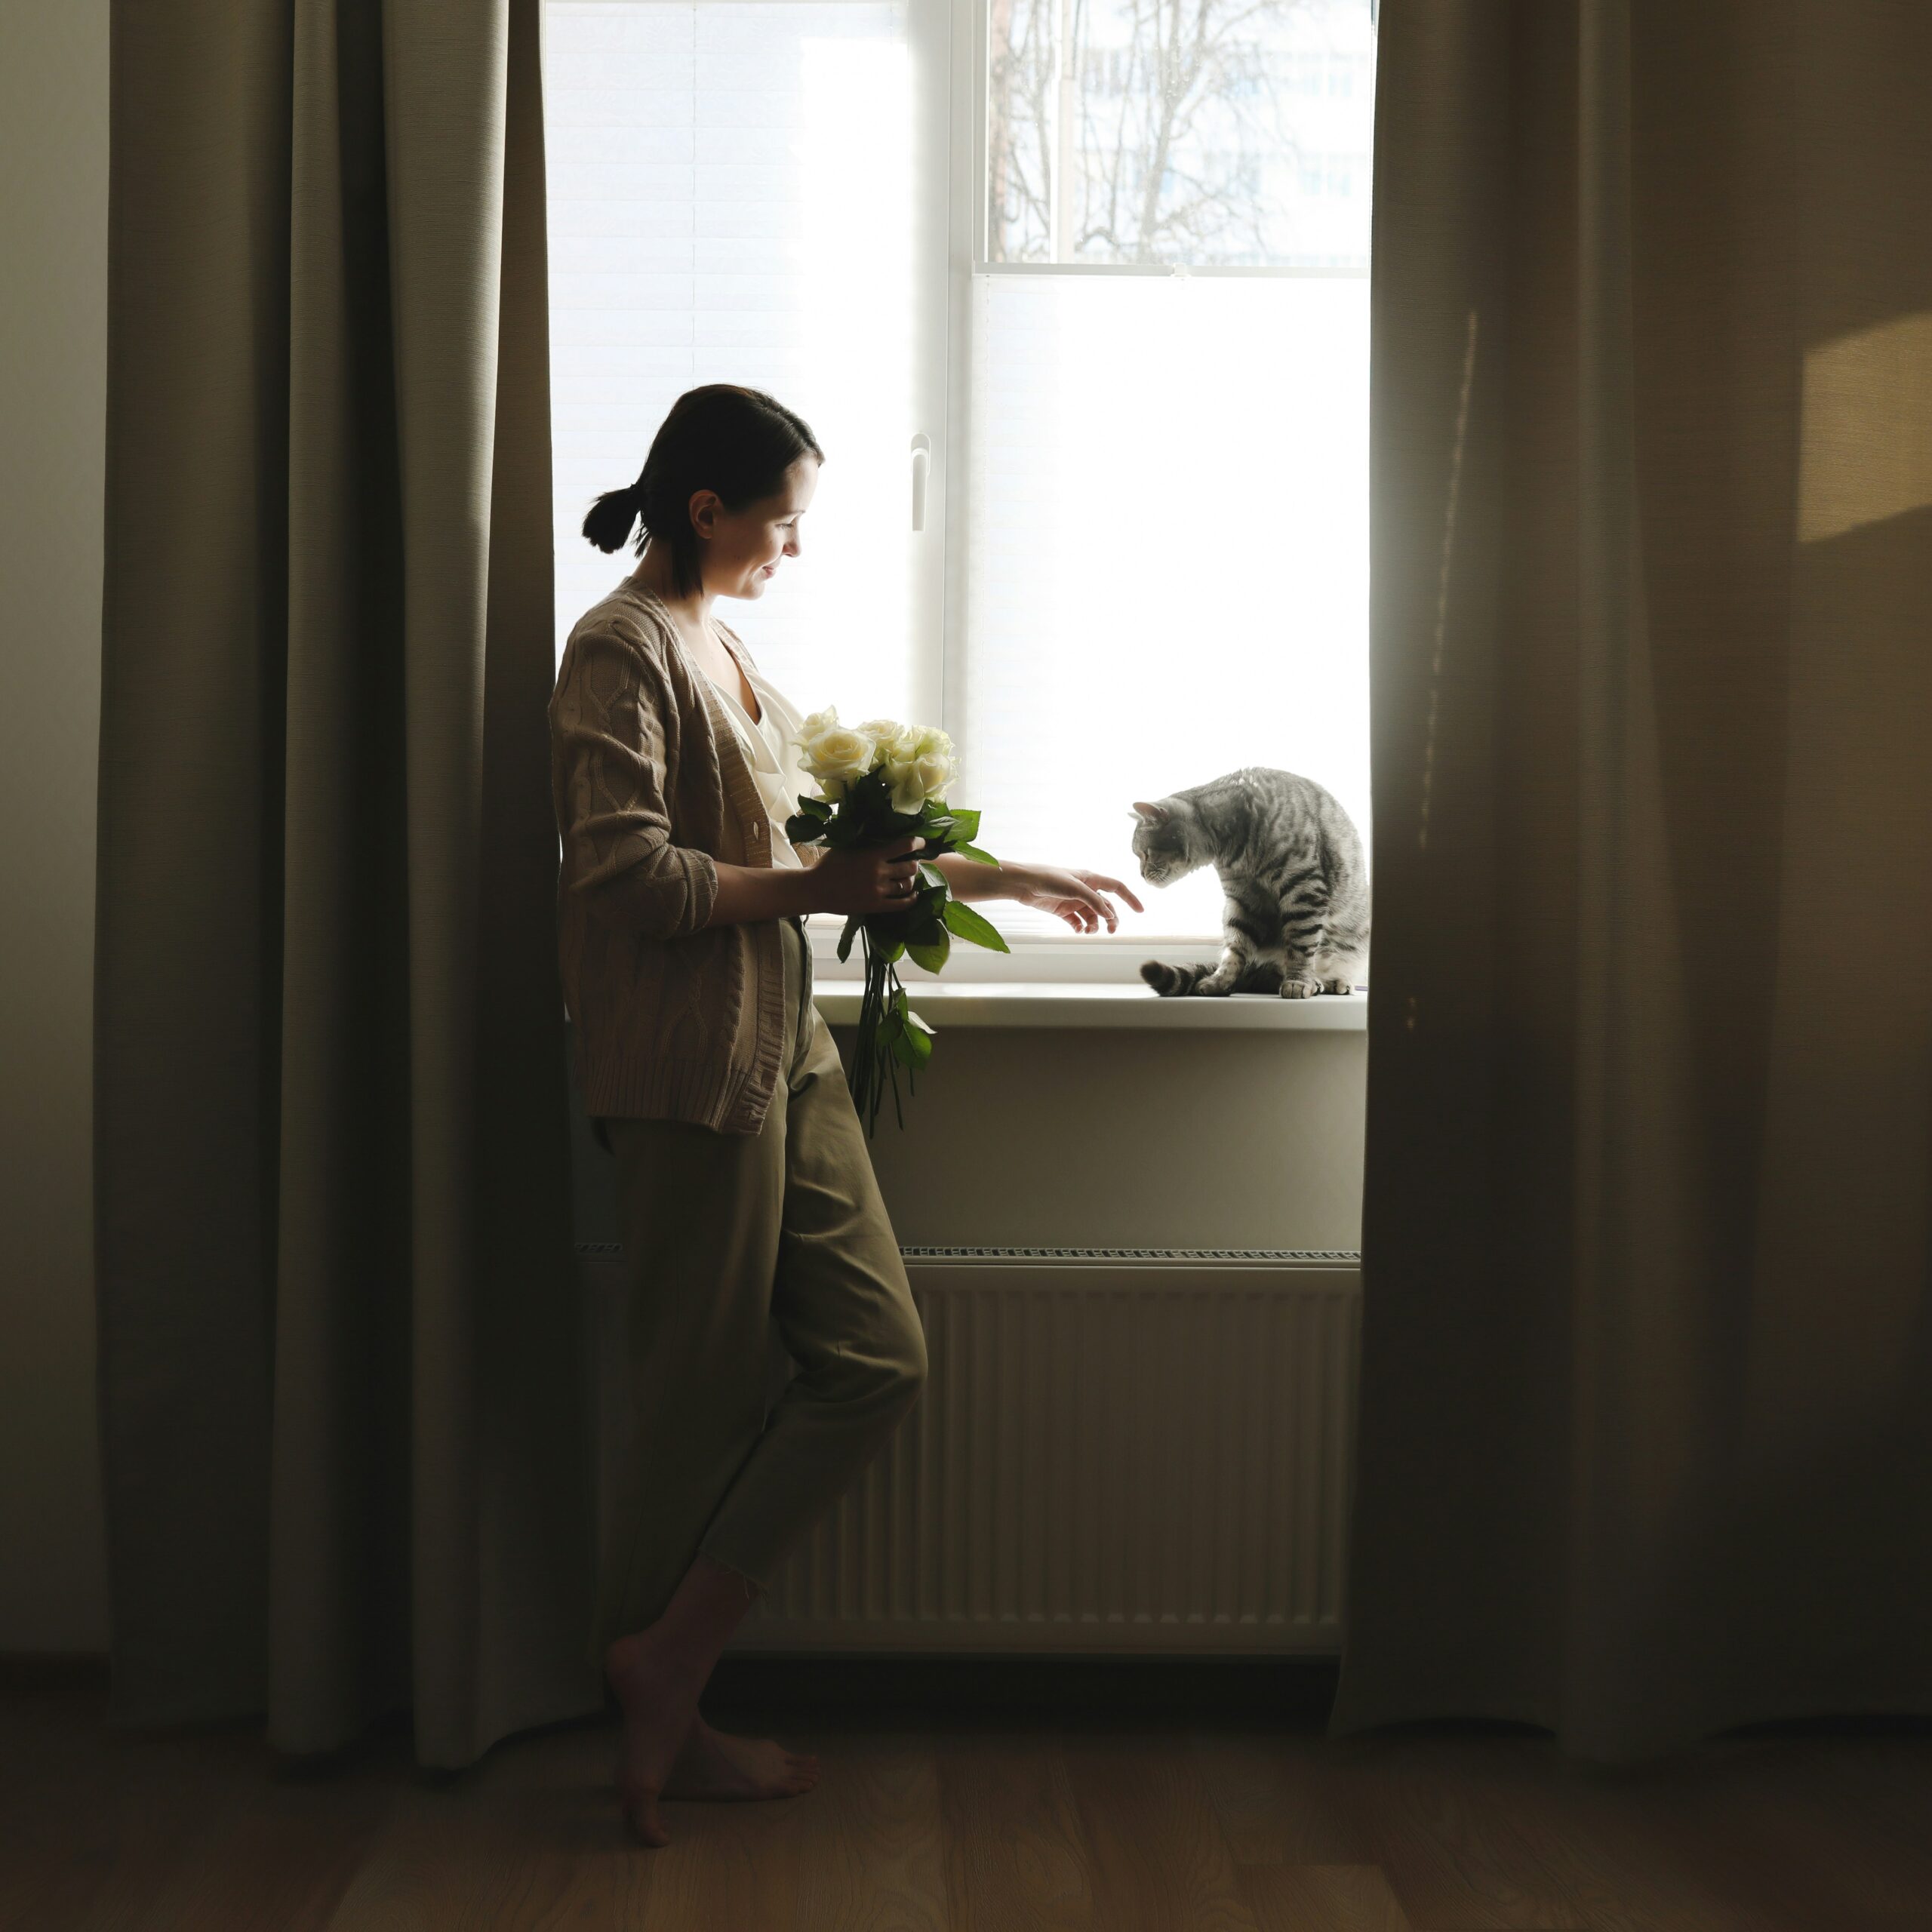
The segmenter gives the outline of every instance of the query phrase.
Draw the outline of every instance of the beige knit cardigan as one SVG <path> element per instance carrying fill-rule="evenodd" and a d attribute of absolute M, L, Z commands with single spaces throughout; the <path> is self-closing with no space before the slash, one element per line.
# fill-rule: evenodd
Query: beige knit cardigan
<path fill-rule="evenodd" d="M 785 1001 L 780 926 L 775 919 L 704 926 L 717 892 L 717 865 L 771 866 L 771 829 L 758 786 L 711 680 L 691 657 L 660 599 L 628 578 L 577 621 L 565 645 L 549 706 L 553 804 L 563 851 L 558 901 L 560 966 L 579 1087 L 589 1115 L 675 1119 L 736 1134 L 758 1132 L 771 1103 L 782 1049 Z M 742 642 L 718 624 L 727 645 L 748 664 Z"/>

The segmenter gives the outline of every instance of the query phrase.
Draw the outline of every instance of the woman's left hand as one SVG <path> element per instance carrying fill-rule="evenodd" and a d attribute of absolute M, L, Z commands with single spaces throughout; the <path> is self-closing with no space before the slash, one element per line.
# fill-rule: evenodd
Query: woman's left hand
<path fill-rule="evenodd" d="M 1080 933 L 1096 932 L 1103 922 L 1109 933 L 1118 930 L 1118 910 L 1106 894 L 1115 894 L 1138 912 L 1145 909 L 1133 891 L 1121 881 L 1091 871 L 1030 866 L 1003 867 L 1008 876 L 1003 896 L 1055 915 Z"/>

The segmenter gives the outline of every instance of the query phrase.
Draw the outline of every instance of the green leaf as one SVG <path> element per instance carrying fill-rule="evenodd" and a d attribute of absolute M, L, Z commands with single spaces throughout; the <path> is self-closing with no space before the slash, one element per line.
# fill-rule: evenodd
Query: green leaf
<path fill-rule="evenodd" d="M 994 856 L 970 843 L 962 842 L 950 849 L 971 860 L 982 864 L 997 866 L 1000 863 Z"/>
<path fill-rule="evenodd" d="M 914 1072 L 924 1067 L 930 1060 L 933 1049 L 932 1032 L 915 1015 L 908 1013 L 905 1022 L 893 1038 L 891 1050 L 894 1058 Z"/>
<path fill-rule="evenodd" d="M 945 875 L 936 866 L 921 860 L 918 863 L 917 869 L 928 888 L 936 889 L 942 894 L 948 892 L 950 888 Z"/>
<path fill-rule="evenodd" d="M 841 964 L 848 961 L 855 939 L 860 928 L 861 922 L 857 915 L 848 918 L 842 932 L 837 948 L 837 957 Z"/>
<path fill-rule="evenodd" d="M 1011 949 L 997 929 L 971 907 L 955 898 L 947 901 L 943 915 L 946 924 L 955 937 L 986 948 L 1002 952 L 1010 952 Z"/>
<path fill-rule="evenodd" d="M 943 969 L 950 953 L 951 937 L 943 924 L 940 924 L 934 937 L 928 938 L 924 934 L 907 945 L 907 954 L 912 961 L 926 971 L 937 974 Z"/>
<path fill-rule="evenodd" d="M 977 838 L 982 814 L 978 809 L 953 808 L 950 814 L 957 836 L 961 841 L 971 841 Z"/>

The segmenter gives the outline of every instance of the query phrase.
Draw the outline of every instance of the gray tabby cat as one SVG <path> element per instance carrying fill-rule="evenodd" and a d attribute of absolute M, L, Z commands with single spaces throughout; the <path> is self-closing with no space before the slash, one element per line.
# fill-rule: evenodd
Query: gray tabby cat
<path fill-rule="evenodd" d="M 1286 998 L 1349 992 L 1365 966 L 1370 929 L 1369 882 L 1360 838 L 1349 815 L 1331 793 L 1315 782 L 1284 771 L 1249 767 L 1152 802 L 1137 802 L 1134 849 L 1148 882 L 1163 887 L 1208 863 L 1215 866 L 1225 894 L 1223 950 L 1217 963 L 1174 965 L 1148 961 L 1141 976 L 1162 996 L 1276 992 Z"/>

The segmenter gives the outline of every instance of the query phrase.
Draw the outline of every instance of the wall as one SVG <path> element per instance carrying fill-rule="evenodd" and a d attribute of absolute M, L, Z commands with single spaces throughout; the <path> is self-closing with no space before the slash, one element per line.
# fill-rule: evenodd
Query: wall
<path fill-rule="evenodd" d="M 887 1106 L 872 1145 L 875 1164 L 900 1239 L 908 1245 L 1355 1248 L 1359 1240 L 1367 1034 L 1361 1032 L 1047 1031 L 951 1027 L 900 1129 Z M 578 1117 L 579 1238 L 605 1242 L 616 1239 L 612 1162 L 598 1149 Z"/>
<path fill-rule="evenodd" d="M 91 1215 L 91 1037 L 105 368 L 107 0 L 0 8 L 0 1651 L 100 1650 L 106 1631 L 94 1427 Z"/>
<path fill-rule="evenodd" d="M 874 1143 L 875 1164 L 901 1240 L 906 1244 L 1354 1249 L 1359 1238 L 1366 1034 L 1340 1032 L 994 1031 L 952 1028 L 908 1109 L 903 1131 L 882 1112 Z"/>

